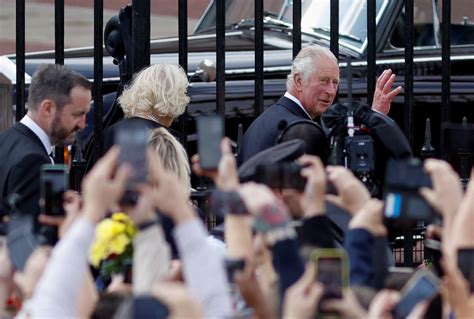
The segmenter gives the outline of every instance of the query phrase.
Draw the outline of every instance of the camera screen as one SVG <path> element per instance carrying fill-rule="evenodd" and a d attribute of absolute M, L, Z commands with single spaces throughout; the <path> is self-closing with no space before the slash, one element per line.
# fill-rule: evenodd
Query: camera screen
<path fill-rule="evenodd" d="M 317 259 L 317 281 L 324 285 L 324 292 L 323 299 L 338 299 L 342 298 L 342 260 L 337 257 L 325 257 Z"/>
<path fill-rule="evenodd" d="M 63 202 L 63 195 L 66 190 L 68 186 L 67 180 L 67 176 L 63 170 L 59 170 L 57 171 L 48 171 L 44 172 L 43 179 L 43 196 L 42 201 L 43 205 L 43 213 L 50 215 L 64 215 Z"/>
<path fill-rule="evenodd" d="M 146 128 L 135 125 L 130 125 L 118 131 L 115 138 L 116 142 L 120 147 L 119 163 L 128 163 L 132 169 L 132 176 L 129 180 L 127 188 L 129 189 L 133 189 L 135 184 L 145 182 L 147 179 L 147 172 L 148 164 L 146 155 L 146 151 L 148 135 Z"/>
<path fill-rule="evenodd" d="M 201 167 L 205 169 L 213 169 L 217 168 L 221 157 L 220 144 L 223 137 L 223 122 L 221 117 L 217 116 L 205 116 L 197 118 L 198 147 L 198 149 Z"/>
<path fill-rule="evenodd" d="M 423 276 L 414 284 L 412 288 L 407 291 L 395 308 L 396 318 L 406 318 L 417 304 L 422 301 L 429 299 L 434 296 L 437 292 L 438 288 L 437 284 L 431 280 L 427 276 Z"/>

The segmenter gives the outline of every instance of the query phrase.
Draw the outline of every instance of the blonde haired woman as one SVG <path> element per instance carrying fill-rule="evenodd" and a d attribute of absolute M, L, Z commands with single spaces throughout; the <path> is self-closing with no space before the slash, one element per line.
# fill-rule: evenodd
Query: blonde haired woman
<path fill-rule="evenodd" d="M 162 163 L 165 170 L 176 174 L 182 186 L 188 193 L 189 196 L 191 192 L 191 187 L 190 176 L 191 172 L 186 151 L 180 143 L 164 128 L 159 128 L 151 131 L 149 137 L 149 145 L 151 145 L 161 160 Z"/>
<path fill-rule="evenodd" d="M 187 76 L 182 68 L 176 64 L 163 63 L 163 64 L 152 65 L 136 74 L 132 82 L 123 92 L 118 100 L 125 116 L 125 119 L 107 128 L 104 134 L 104 153 L 114 144 L 113 139 L 116 131 L 120 129 L 126 122 L 136 122 L 150 129 L 164 127 L 168 129 L 176 118 L 184 113 L 185 109 L 188 104 L 190 99 L 187 95 L 187 88 L 189 84 Z M 172 132 L 176 136 L 180 136 L 176 133 Z"/>

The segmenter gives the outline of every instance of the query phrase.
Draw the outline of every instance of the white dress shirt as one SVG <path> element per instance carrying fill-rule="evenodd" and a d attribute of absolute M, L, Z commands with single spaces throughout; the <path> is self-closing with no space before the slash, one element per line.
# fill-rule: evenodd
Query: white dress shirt
<path fill-rule="evenodd" d="M 288 92 L 285 92 L 284 97 L 285 97 L 291 100 L 297 104 L 305 113 L 308 117 L 308 119 L 313 120 L 313 119 L 309 114 L 305 108 L 303 106 L 299 100 L 294 96 Z"/>
<path fill-rule="evenodd" d="M 45 149 L 51 160 L 52 164 L 54 164 L 54 160 L 51 155 L 52 153 L 52 147 L 50 139 L 46 132 L 32 119 L 27 115 L 26 115 L 21 119 L 20 123 L 21 123 L 29 128 L 41 141 Z"/>

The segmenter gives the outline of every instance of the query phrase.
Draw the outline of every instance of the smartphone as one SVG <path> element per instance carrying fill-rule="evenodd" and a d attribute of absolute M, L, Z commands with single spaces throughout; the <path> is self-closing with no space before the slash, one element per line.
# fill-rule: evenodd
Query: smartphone
<path fill-rule="evenodd" d="M 69 188 L 69 174 L 66 166 L 62 164 L 46 164 L 41 166 L 40 173 L 40 208 L 41 214 L 57 216 L 66 215 L 63 206 L 63 195 Z"/>
<path fill-rule="evenodd" d="M 148 129 L 142 125 L 134 122 L 127 122 L 116 131 L 114 138 L 115 144 L 120 146 L 120 152 L 118 160 L 119 164 L 127 164 L 132 168 L 132 173 L 127 183 L 124 195 L 121 200 L 121 204 L 135 204 L 138 198 L 136 190 L 137 185 L 147 181 L 148 169 L 148 163 L 146 150 L 148 143 Z"/>
<path fill-rule="evenodd" d="M 343 299 L 343 290 L 349 286 L 349 270 L 348 257 L 344 250 L 335 248 L 335 249 L 324 248 L 313 250 L 309 259 L 316 264 L 316 280 L 324 285 L 324 292 L 321 300 L 334 299 Z"/>
<path fill-rule="evenodd" d="M 440 283 L 440 279 L 432 272 L 428 270 L 420 270 L 415 273 L 405 285 L 400 292 L 401 296 L 400 300 L 393 310 L 393 312 L 395 319 L 401 319 L 407 317 L 418 303 L 433 298 L 437 294 Z"/>
<path fill-rule="evenodd" d="M 428 223 L 432 223 L 436 219 L 437 215 L 433 208 L 429 205 L 419 192 L 420 188 L 425 187 L 432 188 L 431 178 L 424 172 L 423 166 L 421 161 L 415 158 L 405 160 L 389 160 L 387 165 L 385 182 L 384 195 L 385 204 L 384 209 L 384 216 L 393 223 L 398 224 L 411 224 L 417 221 L 422 220 Z"/>
<path fill-rule="evenodd" d="M 217 169 L 221 157 L 220 144 L 224 135 L 224 126 L 223 117 L 216 115 L 211 115 L 209 116 L 201 116 L 197 118 L 196 117 L 198 142 L 198 151 L 201 169 Z"/>
<path fill-rule="evenodd" d="M 465 248 L 461 249 L 458 249 L 458 268 L 459 268 L 470 285 L 470 289 L 471 293 L 474 292 L 474 249 L 470 248 Z"/>

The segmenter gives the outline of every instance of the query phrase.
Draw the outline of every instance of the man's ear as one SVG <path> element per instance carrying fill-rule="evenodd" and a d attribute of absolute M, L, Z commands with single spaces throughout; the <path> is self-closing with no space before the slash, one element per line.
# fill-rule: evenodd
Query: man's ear
<path fill-rule="evenodd" d="M 293 76 L 293 80 L 295 85 L 294 86 L 297 91 L 301 91 L 302 83 L 302 78 L 300 74 L 299 73 L 295 73 Z"/>
<path fill-rule="evenodd" d="M 44 99 L 40 104 L 39 108 L 39 112 L 44 116 L 49 117 L 54 116 L 54 115 L 56 111 L 56 103 L 53 101 L 49 99 Z"/>

